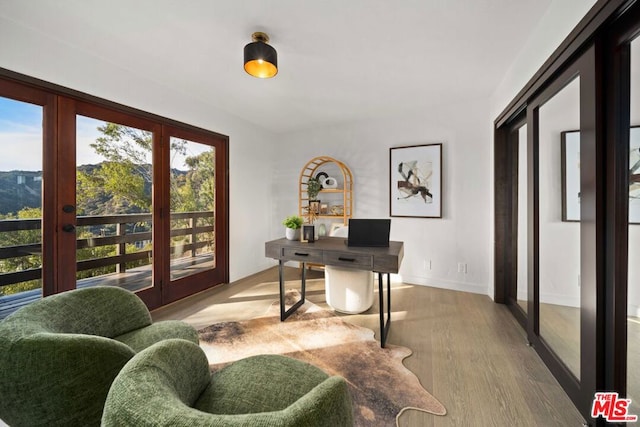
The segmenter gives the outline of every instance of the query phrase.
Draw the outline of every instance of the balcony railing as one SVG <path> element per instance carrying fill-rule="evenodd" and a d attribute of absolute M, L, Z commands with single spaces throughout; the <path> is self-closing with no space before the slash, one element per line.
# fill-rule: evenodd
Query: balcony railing
<path fill-rule="evenodd" d="M 107 256 L 91 257 L 84 259 L 78 259 L 76 268 L 78 273 L 98 269 L 108 269 L 113 273 L 125 273 L 128 264 L 139 266 L 151 263 L 152 253 L 150 246 L 152 239 L 151 225 L 152 221 L 152 214 L 126 214 L 124 215 L 78 216 L 76 222 L 79 237 L 76 244 L 76 250 L 100 248 L 107 246 L 115 246 L 115 253 Z M 196 212 L 172 213 L 170 234 L 172 241 L 170 252 L 173 258 L 197 257 L 202 252 L 213 252 L 213 211 L 200 211 Z M 42 246 L 40 242 L 0 247 L 0 261 L 12 259 L 14 264 L 42 254 Z M 0 287 L 42 279 L 42 267 L 36 267 L 0 272 Z M 41 219 L 10 219 L 0 221 L 0 242 L 7 240 L 3 238 L 9 232 L 32 232 L 41 230 Z M 83 277 L 99 276 L 105 273 L 84 273 Z M 127 250 L 127 244 L 137 246 L 135 251 Z M 0 300 L 4 299 L 8 296 L 0 296 Z"/>

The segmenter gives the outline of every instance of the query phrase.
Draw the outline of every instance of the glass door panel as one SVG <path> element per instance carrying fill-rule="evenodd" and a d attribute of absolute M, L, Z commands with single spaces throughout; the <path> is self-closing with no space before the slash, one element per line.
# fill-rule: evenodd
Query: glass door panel
<path fill-rule="evenodd" d="M 213 146 L 175 137 L 170 137 L 170 209 L 171 213 L 170 230 L 170 277 L 171 281 L 216 268 L 215 247 L 215 229 L 216 183 L 215 178 L 216 150 Z"/>
<path fill-rule="evenodd" d="M 539 288 L 539 335 L 551 350 L 579 381 L 580 378 L 580 359 L 581 335 L 580 312 L 581 305 L 580 284 L 581 264 L 580 193 L 580 77 L 576 77 L 539 108 L 538 136 L 538 186 Z"/>
<path fill-rule="evenodd" d="M 153 286 L 152 273 L 153 224 L 152 207 L 153 193 L 153 136 L 151 132 L 124 125 L 78 115 L 76 119 L 76 185 L 77 287 L 92 286 L 97 284 L 119 286 L 135 292 Z"/>
<path fill-rule="evenodd" d="M 527 126 L 526 124 L 517 130 L 518 136 L 518 155 L 517 198 L 517 269 L 516 292 L 515 300 L 518 306 L 526 313 L 528 309 L 528 274 L 529 270 L 528 263 L 528 185 L 527 175 L 528 173 L 527 138 Z"/>
<path fill-rule="evenodd" d="M 43 263 L 42 250 L 42 232 L 43 140 L 43 107 L 2 97 L 0 97 L 0 148 L 3 154 L 0 158 L 0 320 L 18 308 L 42 296 L 42 267 Z"/>
<path fill-rule="evenodd" d="M 640 264 L 637 260 L 640 260 L 640 126 L 640 84 L 640 40 L 636 39 L 630 43 L 630 62 L 631 66 L 630 75 L 630 122 L 631 126 L 629 136 L 629 182 L 628 269 L 627 316 L 627 396 L 632 402 L 629 413 L 640 415 L 640 361 Z"/>

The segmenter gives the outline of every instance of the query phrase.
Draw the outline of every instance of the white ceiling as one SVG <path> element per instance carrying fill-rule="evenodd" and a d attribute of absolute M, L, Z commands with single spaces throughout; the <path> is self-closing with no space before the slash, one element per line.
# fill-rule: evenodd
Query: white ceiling
<path fill-rule="evenodd" d="M 0 0 L 0 16 L 40 32 L 44 35 L 106 60 L 123 68 L 276 132 L 282 132 L 348 121 L 398 115 L 439 105 L 491 96 L 520 49 L 552 0 L 167 0 Z M 279 73 L 274 79 L 261 80 L 248 76 L 242 69 L 243 48 L 254 31 L 266 31 L 278 53 Z"/>

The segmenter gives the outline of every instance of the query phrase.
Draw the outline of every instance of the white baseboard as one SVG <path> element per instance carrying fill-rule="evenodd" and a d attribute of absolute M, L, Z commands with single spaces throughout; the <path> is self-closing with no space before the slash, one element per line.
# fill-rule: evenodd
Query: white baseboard
<path fill-rule="evenodd" d="M 580 304 L 579 297 L 562 295 L 552 294 L 540 294 L 540 302 L 545 304 L 549 304 L 565 306 L 579 308 Z M 518 299 L 520 300 L 527 301 L 529 296 L 522 293 L 518 293 Z"/>
<path fill-rule="evenodd" d="M 573 296 L 562 295 L 552 294 L 540 294 L 540 302 L 542 303 L 558 305 L 566 306 L 570 307 L 579 308 L 580 306 L 580 301 L 579 297 Z"/>
<path fill-rule="evenodd" d="M 640 318 L 640 306 L 635 305 L 633 304 L 629 304 L 628 309 L 628 315 L 631 316 Z"/>
<path fill-rule="evenodd" d="M 420 277 L 408 276 L 403 275 L 401 278 L 402 282 L 409 284 L 439 288 L 473 293 L 485 295 L 488 295 L 488 287 L 485 285 L 445 280 Z"/>

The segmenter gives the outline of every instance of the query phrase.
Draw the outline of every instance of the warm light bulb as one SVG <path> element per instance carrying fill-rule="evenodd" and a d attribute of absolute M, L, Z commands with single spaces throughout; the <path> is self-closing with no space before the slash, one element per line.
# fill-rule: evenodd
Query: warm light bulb
<path fill-rule="evenodd" d="M 257 32 L 252 35 L 253 42 L 246 45 L 244 49 L 244 68 L 247 73 L 255 77 L 262 78 L 269 78 L 274 76 L 278 73 L 277 62 L 277 53 L 273 47 L 267 44 L 269 39 L 266 34 Z"/>

